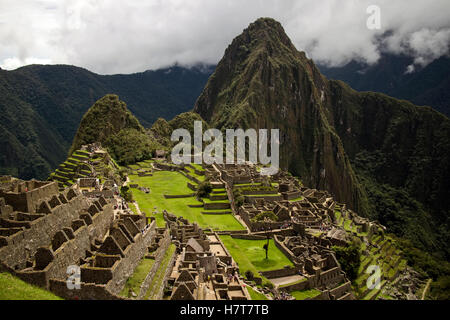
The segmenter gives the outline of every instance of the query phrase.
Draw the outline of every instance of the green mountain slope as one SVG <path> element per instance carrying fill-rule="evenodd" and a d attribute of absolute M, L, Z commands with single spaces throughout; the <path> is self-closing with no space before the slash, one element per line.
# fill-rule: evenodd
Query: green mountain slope
<path fill-rule="evenodd" d="M 83 115 L 93 103 L 108 93 L 115 93 L 130 105 L 131 110 L 144 126 L 148 127 L 160 117 L 170 119 L 182 112 L 190 110 L 205 84 L 212 68 L 195 68 L 188 69 L 177 66 L 160 70 L 126 75 L 99 75 L 78 67 L 62 65 L 31 65 L 12 71 L 0 70 L 0 174 L 10 174 L 26 179 L 36 178 L 45 179 L 66 157 L 79 123 Z"/>
<path fill-rule="evenodd" d="M 83 117 L 73 141 L 72 146 L 69 151 L 70 154 L 85 144 L 99 142 L 108 149 L 111 156 L 120 164 L 125 165 L 152 158 L 153 153 L 160 145 L 147 135 L 144 128 L 133 114 L 128 109 L 125 102 L 121 101 L 117 95 L 109 94 L 98 100 L 86 113 Z"/>
<path fill-rule="evenodd" d="M 361 214 L 382 221 L 398 234 L 408 237 L 417 245 L 430 251 L 438 251 L 442 255 L 450 256 L 444 241 L 448 241 L 448 217 L 450 200 L 450 122 L 447 117 L 427 107 L 417 107 L 408 102 L 397 100 L 381 94 L 367 92 L 361 93 L 355 91 L 340 81 L 330 81 L 321 74 L 313 62 L 295 48 L 278 22 L 265 18 L 253 23 L 231 43 L 196 103 L 194 110 L 215 128 L 279 128 L 281 137 L 280 160 L 282 167 L 299 176 L 309 186 L 330 191 L 339 200 Z"/>
<path fill-rule="evenodd" d="M 319 65 L 321 72 L 330 79 L 342 80 L 358 91 L 370 91 L 381 92 L 393 97 L 402 99 L 406 99 L 417 105 L 424 105 L 431 106 L 440 112 L 448 116 L 450 115 L 450 57 L 443 56 L 422 68 L 416 67 L 414 72 L 410 73 L 406 73 L 407 68 L 414 63 L 414 58 L 402 55 L 396 55 L 383 53 L 379 61 L 373 65 L 367 65 L 361 62 L 353 61 L 343 66 L 337 67 L 328 67 Z"/>

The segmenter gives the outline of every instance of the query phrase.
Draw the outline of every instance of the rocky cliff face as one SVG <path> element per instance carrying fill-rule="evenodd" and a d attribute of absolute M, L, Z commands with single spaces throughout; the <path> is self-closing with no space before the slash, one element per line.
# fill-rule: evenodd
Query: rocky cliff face
<path fill-rule="evenodd" d="M 430 108 L 420 107 L 376 93 L 358 93 L 340 81 L 329 81 L 321 74 L 312 61 L 294 47 L 279 23 L 272 19 L 262 18 L 253 23 L 231 43 L 196 103 L 194 111 L 200 114 L 214 128 L 279 128 L 281 137 L 280 158 L 281 167 L 301 177 L 305 184 L 311 187 L 329 190 L 338 200 L 347 204 L 362 215 L 368 215 L 385 223 L 400 235 L 413 235 L 419 228 L 428 238 L 424 246 L 428 249 L 440 247 L 438 237 L 434 235 L 438 222 L 448 219 L 450 191 L 449 181 L 450 127 L 449 119 Z M 430 212 L 436 219 L 432 221 L 426 221 Z M 391 206 L 401 198 L 403 202 L 400 206 Z M 402 210 L 401 217 L 388 217 Z M 393 195 L 392 190 L 401 193 Z M 444 232 L 444 238 L 449 236 Z"/>

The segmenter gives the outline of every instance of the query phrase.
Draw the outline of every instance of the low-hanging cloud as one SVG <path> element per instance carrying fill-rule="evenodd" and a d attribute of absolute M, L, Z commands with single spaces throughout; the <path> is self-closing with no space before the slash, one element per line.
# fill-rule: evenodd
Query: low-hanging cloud
<path fill-rule="evenodd" d="M 407 69 L 411 73 L 418 66 L 423 66 L 449 52 L 450 36 L 450 0 L 374 0 L 370 1 L 344 0 L 245 0 L 153 0 L 149 1 L 75 0 L 0 0 L 0 66 L 5 69 L 13 69 L 19 66 L 32 63 L 60 63 L 77 65 L 102 74 L 129 73 L 164 67 L 178 63 L 182 65 L 215 64 L 220 60 L 227 45 L 253 21 L 260 17 L 272 17 L 280 21 L 298 49 L 304 51 L 317 62 L 334 66 L 341 65 L 354 59 L 371 64 L 377 62 L 382 51 L 406 54 L 414 58 L 414 63 Z M 368 5 L 378 5 L 381 10 L 381 29 L 369 30 L 365 24 L 369 16 L 366 12 Z"/>

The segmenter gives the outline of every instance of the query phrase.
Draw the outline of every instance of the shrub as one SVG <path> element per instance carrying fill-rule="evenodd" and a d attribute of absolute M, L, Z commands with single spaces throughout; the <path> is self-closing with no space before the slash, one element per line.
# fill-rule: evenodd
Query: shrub
<path fill-rule="evenodd" d="M 274 287 L 273 283 L 269 281 L 265 281 L 263 284 L 263 286 L 269 288 L 269 289 L 273 289 Z"/>
<path fill-rule="evenodd" d="M 212 191 L 212 186 L 209 181 L 205 181 L 201 183 L 200 183 L 198 187 L 197 192 L 196 194 L 198 198 L 205 198 L 209 196 L 209 195 Z"/>
<path fill-rule="evenodd" d="M 245 272 L 245 277 L 250 281 L 252 281 L 254 279 L 254 275 L 252 271 L 250 270 L 249 270 Z"/>
<path fill-rule="evenodd" d="M 132 192 L 130 191 L 128 186 L 122 186 L 120 190 L 120 195 L 128 202 L 132 202 L 133 200 Z"/>
<path fill-rule="evenodd" d="M 334 246 L 331 248 L 336 252 L 336 257 L 341 266 L 342 270 L 346 273 L 350 281 L 356 280 L 358 274 L 358 270 L 360 265 L 360 253 L 359 246 L 355 243 L 351 243 L 348 247 Z"/>

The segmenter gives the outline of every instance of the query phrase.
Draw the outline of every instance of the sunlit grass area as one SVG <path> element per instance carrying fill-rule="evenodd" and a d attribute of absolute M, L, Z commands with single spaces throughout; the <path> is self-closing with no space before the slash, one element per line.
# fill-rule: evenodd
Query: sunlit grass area
<path fill-rule="evenodd" d="M 136 175 L 130 175 L 131 184 L 137 183 L 141 187 L 146 187 L 150 189 L 149 195 L 137 189 L 132 189 L 134 200 L 138 202 L 141 211 L 145 212 L 150 217 L 155 217 L 159 227 L 164 227 L 165 224 L 162 213 L 164 209 L 178 216 L 182 216 L 192 222 L 197 222 L 201 228 L 211 228 L 217 230 L 243 230 L 245 229 L 232 214 L 216 215 L 208 215 L 202 214 L 203 208 L 192 208 L 187 205 L 194 204 L 200 204 L 195 197 L 182 198 L 176 199 L 168 199 L 164 198 L 164 194 L 169 195 L 187 195 L 194 192 L 187 187 L 187 183 L 191 181 L 178 172 L 164 171 L 156 171 L 152 176 L 144 177 L 140 177 Z M 153 215 L 155 206 L 158 213 Z"/>
<path fill-rule="evenodd" d="M 321 293 L 319 290 L 315 289 L 307 289 L 309 290 L 295 291 L 289 293 L 297 300 L 303 300 L 307 298 L 313 298 L 317 296 Z"/>
<path fill-rule="evenodd" d="M 240 273 L 243 274 L 248 270 L 252 271 L 255 276 L 259 276 L 258 271 L 269 271 L 283 268 L 285 266 L 293 266 L 293 264 L 275 245 L 272 239 L 269 240 L 268 260 L 265 257 L 265 251 L 263 247 L 267 242 L 267 240 L 254 240 L 236 239 L 227 235 L 219 236 L 234 259 L 238 264 L 240 269 Z"/>
<path fill-rule="evenodd" d="M 32 285 L 25 282 L 20 279 L 15 277 L 8 273 L 0 273 L 0 300 L 63 300 L 59 297 L 50 292 L 38 287 Z"/>

